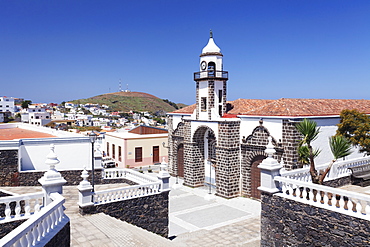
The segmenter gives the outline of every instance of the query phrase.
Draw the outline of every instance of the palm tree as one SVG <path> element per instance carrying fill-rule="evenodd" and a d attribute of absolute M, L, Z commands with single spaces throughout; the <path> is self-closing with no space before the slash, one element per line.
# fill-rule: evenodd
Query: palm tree
<path fill-rule="evenodd" d="M 317 123 L 311 120 L 305 119 L 296 125 L 297 130 L 301 133 L 303 137 L 299 144 L 298 148 L 298 152 L 301 162 L 307 162 L 310 166 L 310 173 L 313 183 L 318 184 L 323 184 L 323 181 L 330 170 L 335 161 L 346 156 L 350 154 L 351 144 L 345 137 L 341 136 L 333 136 L 329 138 L 329 142 L 331 151 L 334 157 L 331 161 L 326 169 L 321 173 L 316 170 L 314 161 L 315 157 L 319 155 L 320 151 L 318 148 L 314 150 L 311 144 L 314 140 L 316 140 L 320 132 L 320 128 L 317 127 Z"/>

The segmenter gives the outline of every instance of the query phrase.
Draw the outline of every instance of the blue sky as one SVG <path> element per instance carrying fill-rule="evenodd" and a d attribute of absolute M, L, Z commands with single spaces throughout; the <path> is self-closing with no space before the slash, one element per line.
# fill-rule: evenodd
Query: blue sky
<path fill-rule="evenodd" d="M 179 103 L 191 104 L 195 102 L 195 85 L 192 74 L 199 70 L 199 54 L 208 41 L 209 29 L 213 29 L 214 39 L 224 56 L 224 70 L 229 71 L 228 100 L 242 98 L 265 99 L 292 98 L 331 98 L 370 99 L 370 1 L 314 0 L 257 0 L 239 1 L 235 0 L 193 1 L 165 0 L 153 1 L 100 1 L 92 0 L 34 1 L 0 0 L 0 95 L 30 99 L 34 102 L 59 102 L 89 97 L 117 91 L 120 78 L 124 89 L 128 83 L 130 90 L 149 93 Z"/>

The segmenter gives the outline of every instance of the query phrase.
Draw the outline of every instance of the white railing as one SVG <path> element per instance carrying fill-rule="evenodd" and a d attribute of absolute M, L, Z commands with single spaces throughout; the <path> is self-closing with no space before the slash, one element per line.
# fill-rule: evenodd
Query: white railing
<path fill-rule="evenodd" d="M 352 173 L 347 169 L 349 168 L 367 164 L 370 164 L 370 156 L 365 156 L 367 157 L 363 157 L 349 160 L 338 161 L 334 163 L 332 167 L 325 180 L 326 181 L 348 176 Z M 305 167 L 305 168 L 290 170 L 292 171 L 281 171 L 281 176 L 284 177 L 294 179 L 299 181 L 312 182 L 311 177 L 309 171 L 310 167 Z M 317 170 L 324 170 L 330 164 L 328 163 L 324 164 L 318 165 L 316 167 Z"/>
<path fill-rule="evenodd" d="M 102 204 L 109 203 L 117 201 L 121 201 L 130 199 L 140 197 L 157 194 L 161 193 L 160 192 L 160 187 L 161 183 L 162 182 L 158 181 L 156 182 L 131 186 L 119 188 L 93 192 L 93 200 L 94 204 Z"/>
<path fill-rule="evenodd" d="M 296 180 L 278 176 L 273 179 L 278 182 L 279 182 L 282 193 L 277 193 L 277 195 L 307 204 L 327 209 L 360 218 L 370 220 L 370 196 L 358 193 L 335 188 Z"/>
<path fill-rule="evenodd" d="M 104 169 L 102 173 L 102 175 L 104 179 L 115 179 L 124 178 L 132 181 L 139 184 L 144 184 L 156 182 L 159 180 L 155 178 L 130 169 L 120 169 L 114 168 L 112 169 Z"/>
<path fill-rule="evenodd" d="M 40 192 L 36 193 L 32 193 L 20 195 L 12 196 L 0 197 L 0 205 L 5 203 L 5 208 L 3 212 L 0 212 L 0 215 L 4 215 L 6 217 L 0 218 L 0 224 L 11 221 L 25 219 L 29 218 L 33 214 L 39 212 L 44 202 L 44 192 Z"/>
<path fill-rule="evenodd" d="M 42 208 L 39 213 L 35 214 L 22 224 L 11 232 L 2 238 L 0 242 L 0 246 L 44 246 L 53 237 L 69 222 L 69 218 L 64 214 L 64 209 L 63 205 L 65 201 L 64 197 L 58 193 L 52 193 L 50 196 L 53 201 L 48 205 Z"/>

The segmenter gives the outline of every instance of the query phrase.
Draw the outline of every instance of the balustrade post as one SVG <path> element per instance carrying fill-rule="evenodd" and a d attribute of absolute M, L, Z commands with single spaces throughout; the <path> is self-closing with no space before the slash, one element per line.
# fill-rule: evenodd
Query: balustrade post
<path fill-rule="evenodd" d="M 271 156 L 275 153 L 274 145 L 273 147 L 271 135 L 270 137 L 269 135 L 269 142 L 266 148 L 265 152 L 267 153 L 268 157 L 261 162 L 258 166 L 259 169 L 260 167 L 261 173 L 261 186 L 257 188 L 262 191 L 267 192 L 272 194 L 273 193 L 279 192 L 280 190 L 278 183 L 274 181 L 274 177 L 280 175 L 280 170 L 283 166 L 275 159 Z"/>
<path fill-rule="evenodd" d="M 83 179 L 77 187 L 79 191 L 79 199 L 78 204 L 80 207 L 84 207 L 93 205 L 92 194 L 92 190 L 93 188 L 91 184 L 87 179 L 89 176 L 85 166 L 84 169 L 82 172 L 81 176 Z"/>
<path fill-rule="evenodd" d="M 54 151 L 55 146 L 52 143 L 50 146 L 50 152 L 47 156 L 46 158 L 47 158 L 45 162 L 51 168 L 46 172 L 45 173 L 43 177 L 42 177 L 38 180 L 41 185 L 42 185 L 43 191 L 45 195 L 45 206 L 51 203 L 52 199 L 50 198 L 50 194 L 56 192 L 60 194 L 62 194 L 63 185 L 67 182 L 55 168 L 56 165 L 60 163 Z"/>
<path fill-rule="evenodd" d="M 160 171 L 157 177 L 161 180 L 161 186 L 160 190 L 161 192 L 166 191 L 170 191 L 169 181 L 170 175 L 167 170 L 167 162 L 166 164 L 165 159 L 164 156 L 162 162 L 160 166 Z"/>

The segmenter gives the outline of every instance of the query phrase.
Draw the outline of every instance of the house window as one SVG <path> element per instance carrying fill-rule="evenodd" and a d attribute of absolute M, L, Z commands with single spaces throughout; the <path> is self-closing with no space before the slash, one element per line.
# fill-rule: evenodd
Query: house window
<path fill-rule="evenodd" d="M 112 144 L 112 158 L 115 159 L 115 144 Z"/>
<path fill-rule="evenodd" d="M 207 110 L 207 97 L 201 97 L 201 111 L 204 112 Z"/>
<path fill-rule="evenodd" d="M 121 146 L 119 146 L 118 149 L 118 160 L 121 161 L 122 161 L 122 155 Z"/>
<path fill-rule="evenodd" d="M 136 147 L 135 150 L 135 162 L 142 162 L 142 147 Z"/>
<path fill-rule="evenodd" d="M 107 150 L 107 156 L 109 156 L 109 142 L 107 142 L 107 148 L 106 146 Z"/>
<path fill-rule="evenodd" d="M 222 90 L 219 90 L 218 97 L 219 99 L 219 103 L 222 103 Z"/>

